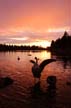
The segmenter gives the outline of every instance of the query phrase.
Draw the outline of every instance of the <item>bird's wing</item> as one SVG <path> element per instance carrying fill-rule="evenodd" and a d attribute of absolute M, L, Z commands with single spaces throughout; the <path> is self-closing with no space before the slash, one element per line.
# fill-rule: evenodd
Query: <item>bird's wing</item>
<path fill-rule="evenodd" d="M 30 60 L 31 63 L 35 64 L 35 61 L 34 60 Z"/>
<path fill-rule="evenodd" d="M 46 65 L 57 60 L 54 59 L 48 59 L 44 60 L 39 66 L 40 68 L 40 72 L 43 70 Z"/>

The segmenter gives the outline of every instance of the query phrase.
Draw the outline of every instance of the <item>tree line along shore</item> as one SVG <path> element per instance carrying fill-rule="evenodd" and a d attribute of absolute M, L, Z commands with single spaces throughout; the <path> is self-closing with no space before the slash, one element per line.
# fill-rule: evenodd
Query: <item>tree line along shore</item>
<path fill-rule="evenodd" d="M 34 46 L 36 45 L 32 46 L 28 46 L 24 45 L 26 46 L 21 45 L 21 46 L 14 45 L 0 44 L 0 51 L 15 51 L 22 50 L 20 51 L 29 50 L 47 50 L 52 52 L 50 53 L 59 54 L 67 54 L 65 55 L 69 54 L 68 55 L 70 54 L 71 56 L 71 36 L 65 31 L 62 37 L 55 40 L 56 41 L 52 40 L 50 47 L 44 48 L 40 46 Z"/>

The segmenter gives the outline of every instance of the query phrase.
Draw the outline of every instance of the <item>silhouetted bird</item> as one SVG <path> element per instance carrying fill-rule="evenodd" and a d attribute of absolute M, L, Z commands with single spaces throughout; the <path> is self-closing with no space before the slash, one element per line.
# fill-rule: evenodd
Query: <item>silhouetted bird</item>
<path fill-rule="evenodd" d="M 19 55 L 17 59 L 20 60 L 20 59 Z"/>
<path fill-rule="evenodd" d="M 43 70 L 46 65 L 57 60 L 53 59 L 47 59 L 43 61 L 42 62 L 39 66 L 38 61 L 39 60 L 36 56 L 35 59 L 37 61 L 31 60 L 29 61 L 34 64 L 32 68 L 32 71 L 33 75 L 35 78 L 39 78 L 40 80 L 42 70 Z"/>

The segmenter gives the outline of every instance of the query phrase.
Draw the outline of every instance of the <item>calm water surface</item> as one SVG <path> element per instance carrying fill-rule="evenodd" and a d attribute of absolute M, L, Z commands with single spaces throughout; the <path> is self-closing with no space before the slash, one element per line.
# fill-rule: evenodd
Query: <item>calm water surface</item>
<path fill-rule="evenodd" d="M 71 74 L 71 63 L 68 59 L 68 61 L 65 59 L 61 58 L 63 57 L 59 57 L 51 55 L 51 53 L 46 51 L 31 52 L 27 51 L 28 52 L 0 52 L 0 77 L 5 77 L 7 76 L 13 79 L 14 80 L 13 84 L 10 85 L 4 88 L 1 88 L 0 91 L 0 108 L 71 108 Z M 39 58 L 39 63 L 40 63 L 45 59 L 52 58 L 56 58 L 57 61 L 55 62 L 53 62 L 46 66 L 43 71 L 41 76 L 40 83 L 37 85 L 35 84 L 31 69 L 33 65 L 33 64 L 30 63 L 31 58 L 32 59 L 34 59 L 35 56 Z M 47 81 L 46 80 L 49 75 L 55 75 L 57 78 L 56 89 L 55 89 L 51 92 L 49 91 L 51 91 L 48 87 Z M 18 62 L 17 58 L 19 55 L 20 59 Z M 69 82 L 70 83 L 68 86 L 67 82 Z"/>

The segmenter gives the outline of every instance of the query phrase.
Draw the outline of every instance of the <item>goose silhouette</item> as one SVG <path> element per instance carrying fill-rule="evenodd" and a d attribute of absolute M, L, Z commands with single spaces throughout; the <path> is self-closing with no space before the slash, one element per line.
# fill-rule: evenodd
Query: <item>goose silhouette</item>
<path fill-rule="evenodd" d="M 35 58 L 35 62 L 34 60 L 30 60 L 30 62 L 34 64 L 32 68 L 32 72 L 34 77 L 37 78 L 39 78 L 40 80 L 41 74 L 45 66 L 50 63 L 56 61 L 55 59 L 47 59 L 41 62 L 41 64 L 38 64 L 38 60 L 39 60 L 36 56 Z"/>

